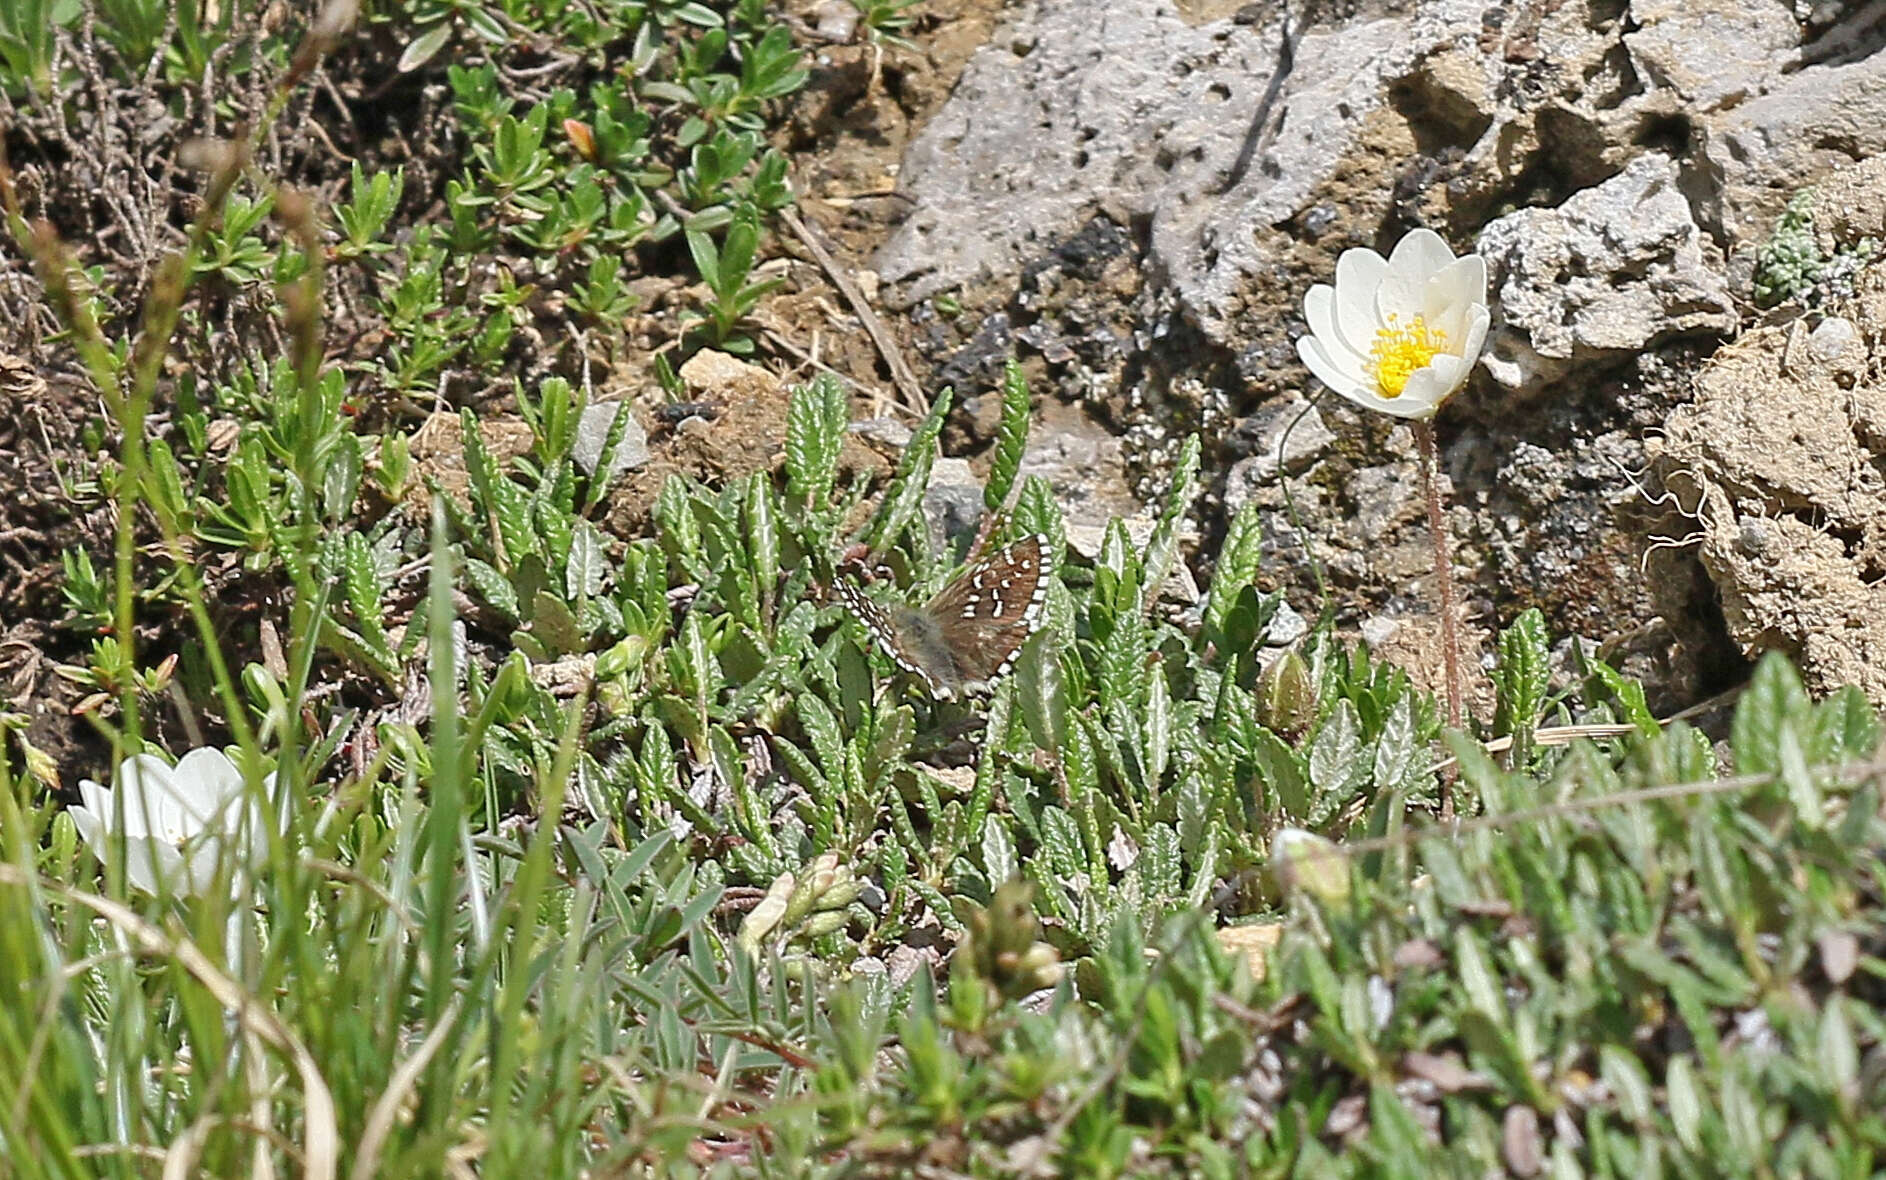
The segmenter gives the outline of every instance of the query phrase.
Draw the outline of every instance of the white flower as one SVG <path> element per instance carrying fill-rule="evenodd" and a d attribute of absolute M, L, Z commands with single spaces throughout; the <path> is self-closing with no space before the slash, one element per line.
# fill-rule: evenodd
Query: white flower
<path fill-rule="evenodd" d="M 201 748 L 186 753 L 173 769 L 151 754 L 139 754 L 121 763 L 113 790 L 88 780 L 80 782 L 81 804 L 68 809 L 80 833 L 102 860 L 123 839 L 126 874 L 134 888 L 156 895 L 162 889 L 175 896 L 197 895 L 213 888 L 225 850 L 235 862 L 227 868 L 233 886 L 239 884 L 249 868 L 267 856 L 267 817 L 230 759 L 217 749 Z M 272 772 L 263 781 L 263 792 L 273 800 L 276 776 Z"/>
<path fill-rule="evenodd" d="M 1485 261 L 1475 253 L 1456 259 L 1439 234 L 1420 228 L 1403 237 L 1386 261 L 1372 249 L 1347 249 L 1337 261 L 1335 285 L 1317 284 L 1305 296 L 1304 309 L 1312 333 L 1297 339 L 1299 355 L 1312 372 L 1338 394 L 1366 408 L 1403 418 L 1427 419 L 1466 381 L 1483 345 L 1489 324 Z"/>

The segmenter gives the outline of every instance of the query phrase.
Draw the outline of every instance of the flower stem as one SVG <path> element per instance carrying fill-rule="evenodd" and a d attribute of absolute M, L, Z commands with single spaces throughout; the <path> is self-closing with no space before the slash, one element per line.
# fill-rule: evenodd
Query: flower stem
<path fill-rule="evenodd" d="M 1429 528 L 1435 553 L 1435 568 L 1439 593 L 1448 727 L 1458 730 L 1462 723 L 1462 689 L 1459 654 L 1459 637 L 1455 606 L 1450 550 L 1437 471 L 1437 453 L 1432 424 L 1430 420 L 1415 420 L 1412 425 L 1419 452 Z M 1452 820 L 1454 813 L 1452 788 L 1457 771 L 1451 763 L 1443 773 L 1440 797 L 1441 819 Z"/>

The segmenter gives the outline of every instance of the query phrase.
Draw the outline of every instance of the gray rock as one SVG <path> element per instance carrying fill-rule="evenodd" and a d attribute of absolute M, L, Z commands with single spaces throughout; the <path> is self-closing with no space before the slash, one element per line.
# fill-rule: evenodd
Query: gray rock
<path fill-rule="evenodd" d="M 1622 37 L 1634 67 L 1653 88 L 1669 90 L 1691 115 L 1722 111 L 1760 94 L 1780 79 L 1795 52 L 1799 33 L 1795 17 L 1782 0 L 1633 0 L 1629 11 L 1636 29 Z"/>
<path fill-rule="evenodd" d="M 1309 633 L 1310 625 L 1304 617 L 1286 603 L 1280 603 L 1271 619 L 1262 641 L 1265 648 L 1286 648 Z"/>
<path fill-rule="evenodd" d="M 1848 65 L 1814 65 L 1787 76 L 1767 94 L 1701 122 L 1702 153 L 1711 183 L 1702 207 L 1704 214 L 1732 244 L 1731 271 L 1739 283 L 1747 281 L 1757 253 L 1792 194 L 1838 168 L 1886 151 L 1886 54 L 1876 53 Z"/>
<path fill-rule="evenodd" d="M 1018 479 L 1045 478 L 1069 521 L 1102 525 L 1114 517 L 1130 518 L 1141 512 L 1141 503 L 1133 493 L 1126 470 L 1121 441 L 1099 425 L 1082 417 L 1053 428 L 1037 427 L 1019 468 Z"/>
<path fill-rule="evenodd" d="M 1284 97 L 1271 116 L 1273 140 L 1225 192 L 1278 59 L 1283 27 L 1272 15 L 1254 23 L 1233 15 L 1195 23 L 1166 0 L 1038 0 L 972 58 L 950 100 L 907 151 L 900 180 L 914 211 L 878 254 L 875 268 L 894 288 L 886 294 L 904 306 L 965 282 L 1006 277 L 1099 211 L 1119 225 L 1151 222 L 1149 269 L 1166 277 L 1211 336 L 1222 341 L 1247 275 L 1271 265 L 1252 229 L 1280 227 L 1313 205 L 1390 100 L 1391 86 L 1432 53 L 1479 35 L 1485 0 L 1426 0 L 1411 14 L 1303 35 Z M 1496 77 L 1488 61 L 1465 91 L 1490 95 Z"/>
<path fill-rule="evenodd" d="M 933 543 L 949 547 L 972 538 L 979 531 L 984 508 L 982 484 L 975 476 L 967 460 L 945 457 L 935 461 L 924 497 L 923 508 Z"/>
<path fill-rule="evenodd" d="M 1488 260 L 1490 294 L 1497 306 L 1497 321 L 1483 364 L 1496 381 L 1522 395 L 1532 394 L 1579 366 L 1608 361 L 1667 337 L 1694 332 L 1729 332 L 1738 321 L 1718 251 L 1698 227 L 1680 190 L 1675 164 L 1663 155 L 1640 156 L 1614 179 L 1576 194 L 1555 209 L 1525 209 L 1494 221 L 1481 234 L 1478 250 Z"/>
<path fill-rule="evenodd" d="M 1272 482 L 1282 473 L 1299 474 L 1313 466 L 1313 460 L 1324 453 L 1337 437 L 1307 400 L 1300 397 L 1290 397 L 1267 403 L 1239 426 L 1240 433 L 1256 438 L 1255 453 L 1233 465 L 1227 476 L 1225 498 L 1228 511 L 1236 512 L 1258 487 Z"/>
<path fill-rule="evenodd" d="M 1815 327 L 1808 336 L 1807 346 L 1814 360 L 1825 363 L 1834 362 L 1859 342 L 1859 333 L 1851 320 L 1837 316 L 1828 318 Z"/>
<path fill-rule="evenodd" d="M 894 419 L 880 417 L 856 421 L 850 423 L 850 430 L 865 441 L 877 444 L 889 450 L 900 452 L 907 447 L 913 436 L 911 428 Z"/>
<path fill-rule="evenodd" d="M 1401 620 L 1379 615 L 1363 619 L 1357 628 L 1362 638 L 1373 648 L 1380 648 L 1387 644 L 1401 628 Z"/>
<path fill-rule="evenodd" d="M 615 401 L 588 404 L 584 409 L 579 421 L 571 454 L 576 464 L 586 475 L 594 477 L 603 458 L 603 450 L 618 413 L 627 410 L 624 402 Z M 650 458 L 645 430 L 630 412 L 617 446 L 611 456 L 609 468 L 603 478 L 605 483 L 612 482 L 625 471 L 639 468 L 647 464 Z"/>

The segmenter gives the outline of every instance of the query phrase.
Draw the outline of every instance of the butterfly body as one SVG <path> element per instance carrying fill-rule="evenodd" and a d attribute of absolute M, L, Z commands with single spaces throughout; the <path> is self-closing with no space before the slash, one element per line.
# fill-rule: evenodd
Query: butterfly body
<path fill-rule="evenodd" d="M 1049 582 L 1044 538 L 1036 534 L 1016 541 L 957 577 L 922 607 L 874 601 L 853 583 L 838 582 L 839 597 L 901 668 L 921 678 L 934 697 L 947 701 L 986 687 L 1010 670 L 1022 644 L 1038 628 Z"/>

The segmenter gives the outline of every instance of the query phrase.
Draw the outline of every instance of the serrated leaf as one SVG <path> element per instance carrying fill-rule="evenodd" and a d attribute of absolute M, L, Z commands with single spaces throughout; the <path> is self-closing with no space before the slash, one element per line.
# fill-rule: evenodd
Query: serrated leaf
<path fill-rule="evenodd" d="M 1042 817 L 1042 851 L 1053 874 L 1058 880 L 1066 882 L 1085 878 L 1085 858 L 1082 848 L 1082 841 L 1072 819 L 1064 809 L 1050 808 Z"/>
<path fill-rule="evenodd" d="M 1172 705 L 1165 675 L 1161 669 L 1155 669 L 1149 676 L 1149 691 L 1147 696 L 1144 735 L 1144 760 L 1147 790 L 1157 791 L 1164 778 L 1169 761 L 1172 739 Z"/>
<path fill-rule="evenodd" d="M 847 406 L 844 391 L 835 379 L 822 375 L 808 384 L 794 390 L 789 404 L 785 456 L 789 491 L 814 511 L 827 507 L 835 480 L 837 464 L 847 426 Z"/>
<path fill-rule="evenodd" d="M 1604 1045 L 1599 1050 L 1600 1076 L 1616 1099 L 1623 1117 L 1640 1126 L 1649 1124 L 1657 1111 L 1648 1075 L 1636 1056 L 1614 1045 Z"/>
<path fill-rule="evenodd" d="M 1782 724 L 1787 721 L 1804 720 L 1809 710 L 1808 700 L 1798 675 L 1786 658 L 1771 651 L 1759 663 L 1738 703 L 1731 725 L 1731 741 L 1737 772 L 1745 774 L 1776 773 L 1780 768 L 1777 744 Z"/>
<path fill-rule="evenodd" d="M 1846 1010 L 1843 996 L 1837 993 L 1828 997 L 1822 1014 L 1817 1037 L 1818 1060 L 1824 1071 L 1830 1088 L 1845 1098 L 1857 1097 L 1860 1074 L 1860 1052 Z"/>
<path fill-rule="evenodd" d="M 569 560 L 565 570 L 565 590 L 571 599 L 592 597 L 602 592 L 611 573 L 602 535 L 596 527 L 585 520 L 577 519 L 574 524 L 570 540 Z"/>
<path fill-rule="evenodd" d="M 530 634 L 544 644 L 549 651 L 557 655 L 581 652 L 586 648 L 586 639 L 574 615 L 561 599 L 547 591 L 539 591 L 533 598 L 530 625 Z"/>
<path fill-rule="evenodd" d="M 1412 697 L 1404 693 L 1396 702 L 1384 720 L 1381 733 L 1376 743 L 1373 770 L 1373 782 L 1378 791 L 1386 792 L 1399 789 L 1407 776 L 1415 755 L 1415 735 Z"/>
<path fill-rule="evenodd" d="M 1308 759 L 1310 781 L 1322 797 L 1339 803 L 1347 799 L 1351 791 L 1367 772 L 1364 763 L 1360 720 L 1353 705 L 1346 699 L 1341 699 L 1312 741 Z"/>
<path fill-rule="evenodd" d="M 1779 774 L 1794 809 L 1797 821 L 1810 830 L 1819 830 L 1827 824 L 1826 811 L 1822 795 L 1802 749 L 1796 725 L 1785 721 L 1779 728 L 1775 748 Z"/>
<path fill-rule="evenodd" d="M 1026 379 L 1019 364 L 1011 357 L 1005 364 L 1001 385 L 1001 417 L 990 462 L 990 474 L 984 489 L 984 506 L 992 513 L 1002 511 L 1013 489 L 1026 450 L 1030 421 L 1030 394 Z"/>
<path fill-rule="evenodd" d="M 1495 681 L 1498 692 L 1495 726 L 1497 732 L 1523 739 L 1537 723 L 1547 695 L 1550 670 L 1550 652 L 1543 612 L 1531 607 L 1519 615 L 1499 637 Z"/>
<path fill-rule="evenodd" d="M 1258 574 L 1263 534 L 1262 522 L 1257 503 L 1253 501 L 1242 506 L 1229 524 L 1225 539 L 1218 555 L 1207 599 L 1204 617 L 1207 631 L 1215 635 L 1223 635 L 1231 611 Z"/>
<path fill-rule="evenodd" d="M 1264 780 L 1286 819 L 1300 821 L 1306 818 L 1309 811 L 1309 799 L 1307 770 L 1294 749 L 1268 730 L 1259 728 L 1252 731 L 1252 755 Z"/>
<path fill-rule="evenodd" d="M 1456 951 L 1455 958 L 1457 971 L 1465 997 L 1472 1006 L 1497 1024 L 1503 1024 L 1508 1018 L 1508 1011 L 1502 996 L 1502 991 L 1483 950 L 1478 936 L 1469 928 L 1463 926 L 1457 932 L 1455 942 Z"/>
<path fill-rule="evenodd" d="M 981 847 L 981 862 L 991 884 L 997 885 L 1018 877 L 1020 873 L 1014 844 L 1009 834 L 1007 823 L 999 818 L 994 818 L 985 825 Z"/>
<path fill-rule="evenodd" d="M 1138 863 L 1149 901 L 1160 904 L 1169 904 L 1176 900 L 1182 892 L 1181 855 L 1178 836 L 1169 824 L 1159 823 L 1151 826 L 1141 846 L 1141 854 Z"/>
<path fill-rule="evenodd" d="M 881 509 L 866 536 L 866 542 L 873 551 L 881 551 L 893 545 L 922 510 L 936 456 L 936 442 L 951 403 L 950 393 L 945 389 L 932 405 L 931 411 L 918 426 L 899 461 Z"/>

